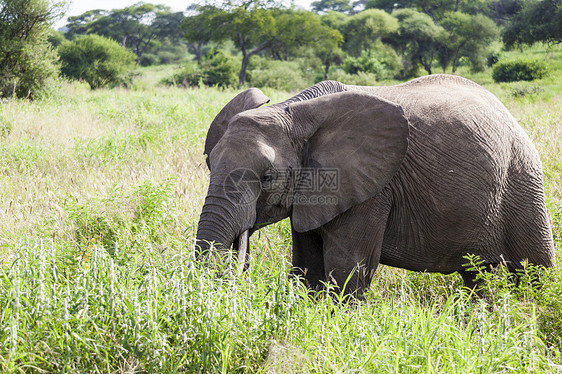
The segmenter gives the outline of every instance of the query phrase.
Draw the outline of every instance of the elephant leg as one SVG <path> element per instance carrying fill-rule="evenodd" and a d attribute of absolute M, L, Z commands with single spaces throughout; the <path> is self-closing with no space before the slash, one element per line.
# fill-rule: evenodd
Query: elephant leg
<path fill-rule="evenodd" d="M 375 197 L 351 208 L 322 227 L 321 234 L 324 244 L 324 264 L 327 280 L 339 287 L 345 294 L 353 294 L 359 298 L 363 298 L 363 293 L 368 289 L 373 275 L 378 266 L 381 255 L 382 245 L 386 226 L 391 207 L 390 198 L 383 193 Z"/>
<path fill-rule="evenodd" d="M 475 279 L 476 273 L 471 271 L 465 270 L 458 271 L 462 277 L 464 284 L 465 287 L 469 289 L 474 290 L 478 287 L 478 283 Z"/>
<path fill-rule="evenodd" d="M 316 233 L 312 231 L 301 233 L 292 229 L 293 255 L 292 261 L 293 267 L 291 274 L 301 277 L 307 287 L 313 290 L 321 290 L 323 286 L 322 284 L 325 280 L 324 260 L 323 251 L 323 245 L 322 238 Z"/>

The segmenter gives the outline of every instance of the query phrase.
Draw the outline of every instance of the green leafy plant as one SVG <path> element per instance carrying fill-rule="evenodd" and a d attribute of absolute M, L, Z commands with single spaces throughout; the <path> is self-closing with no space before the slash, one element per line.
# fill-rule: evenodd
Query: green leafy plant
<path fill-rule="evenodd" d="M 518 98 L 525 97 L 534 97 L 538 95 L 544 91 L 545 90 L 541 87 L 537 85 L 517 85 L 513 87 L 512 87 L 510 92 L 511 96 Z"/>
<path fill-rule="evenodd" d="M 545 63 L 538 60 L 524 59 L 517 60 L 498 62 L 494 67 L 492 75 L 494 81 L 499 82 L 530 81 L 543 78 L 547 75 L 548 71 L 547 65 Z"/>
<path fill-rule="evenodd" d="M 89 84 L 92 89 L 118 85 L 127 81 L 129 72 L 135 64 L 135 54 L 122 47 L 116 42 L 107 38 L 93 34 L 79 36 L 73 41 L 64 42 L 59 48 L 59 52 L 62 63 L 62 73 L 67 77 L 84 80 Z"/>
<path fill-rule="evenodd" d="M 250 70 L 248 74 L 249 78 L 249 82 L 251 86 L 260 87 L 266 87 L 288 91 L 300 89 L 303 89 L 314 83 L 309 81 L 304 75 L 298 63 L 294 61 L 284 61 L 264 60 L 258 60 L 259 62 L 258 66 L 254 69 Z"/>
<path fill-rule="evenodd" d="M 47 39 L 50 33 L 50 23 L 61 15 L 62 8 L 60 3 L 52 3 L 46 0 L 30 0 L 26 1 L 10 0 L 0 0 L 0 97 L 6 97 L 13 96 L 23 98 L 33 98 L 48 86 L 49 82 L 58 76 L 59 68 L 57 53 Z"/>
<path fill-rule="evenodd" d="M 371 73 L 359 72 L 356 74 L 350 74 L 341 69 L 338 69 L 330 73 L 329 78 L 346 84 L 359 85 L 363 85 L 367 86 L 376 84 L 378 79 L 377 75 Z"/>
<path fill-rule="evenodd" d="M 199 87 L 202 83 L 207 86 L 213 86 L 226 87 L 233 86 L 237 83 L 236 70 L 236 66 L 232 58 L 227 56 L 221 51 L 212 49 L 202 60 L 201 65 L 198 66 L 191 64 L 186 65 L 182 70 L 171 77 L 162 80 L 163 84 L 172 85 Z"/>
<path fill-rule="evenodd" d="M 82 251 L 97 245 L 103 247 L 112 255 L 116 253 L 117 248 L 124 248 L 129 251 L 140 245 L 162 244 L 166 236 L 165 229 L 173 225 L 174 210 L 170 203 L 173 180 L 168 179 L 159 184 L 154 183 L 149 180 L 145 181 L 130 193 L 123 192 L 118 188 L 114 188 L 108 196 L 102 199 L 92 199 L 83 204 L 70 204 L 67 208 L 69 222 L 73 228 L 75 247 Z"/>

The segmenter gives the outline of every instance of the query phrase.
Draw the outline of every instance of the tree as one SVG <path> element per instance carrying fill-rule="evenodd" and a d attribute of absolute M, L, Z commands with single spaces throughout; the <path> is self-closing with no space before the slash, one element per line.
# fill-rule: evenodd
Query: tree
<path fill-rule="evenodd" d="M 12 96 L 33 98 L 47 83 L 49 79 L 58 76 L 58 69 L 57 56 L 51 45 L 47 40 L 51 23 L 62 15 L 63 9 L 63 4 L 50 2 L 46 0 L 0 0 L 0 97 Z"/>
<path fill-rule="evenodd" d="M 77 36 L 74 41 L 66 41 L 58 48 L 62 63 L 62 73 L 67 77 L 84 80 L 90 85 L 91 89 L 95 89 L 107 86 L 114 86 L 124 82 L 128 71 L 134 66 L 135 60 L 135 55 L 131 52 L 113 40 L 94 34 Z"/>
<path fill-rule="evenodd" d="M 323 24 L 329 27 L 337 30 L 342 32 L 346 21 L 349 17 L 348 15 L 340 12 L 332 11 L 328 11 L 327 13 L 320 15 L 320 19 Z"/>
<path fill-rule="evenodd" d="M 381 10 L 377 9 L 369 9 L 352 16 L 347 19 L 343 27 L 345 41 L 344 50 L 355 56 L 359 56 L 362 51 L 371 49 L 379 41 L 383 38 L 387 37 L 398 30 L 398 22 L 396 18 Z"/>
<path fill-rule="evenodd" d="M 369 0 L 366 5 L 366 9 L 377 8 L 390 12 L 394 11 L 392 10 L 413 8 L 430 16 L 434 23 L 437 24 L 439 19 L 448 11 L 458 11 L 461 1 L 459 0 L 404 0 L 400 1 L 384 0 Z"/>
<path fill-rule="evenodd" d="M 395 0 L 368 0 L 365 5 L 365 9 L 380 9 L 385 11 L 389 13 L 396 9 L 400 9 L 408 6 L 413 7 L 412 1 L 402 2 L 398 2 Z"/>
<path fill-rule="evenodd" d="M 89 11 L 79 16 L 70 17 L 67 26 L 69 30 L 69 35 L 95 34 L 105 36 L 118 42 L 124 47 L 130 48 L 136 54 L 138 62 L 156 39 L 169 38 L 179 40 L 183 35 L 180 29 L 184 17 L 182 13 L 172 13 L 168 6 L 139 3 L 131 6 L 110 11 L 96 10 Z"/>
<path fill-rule="evenodd" d="M 246 71 L 251 57 L 271 47 L 274 39 L 277 35 L 276 21 L 273 15 L 273 11 L 269 9 L 255 8 L 249 9 L 242 7 L 238 7 L 225 14 L 224 29 L 236 46 L 242 52 L 242 61 L 239 76 L 239 88 L 245 83 L 246 77 Z M 225 35 L 218 31 L 219 35 Z"/>
<path fill-rule="evenodd" d="M 203 39 L 216 41 L 230 39 L 242 55 L 242 60 L 239 75 L 239 88 L 245 83 L 248 65 L 252 56 L 269 51 L 277 58 L 286 58 L 300 46 L 311 43 L 331 45 L 338 45 L 341 41 L 341 34 L 321 23 L 319 18 L 310 12 L 298 11 L 276 8 L 265 8 L 257 1 L 250 0 L 244 5 L 221 10 L 213 7 L 203 7 L 199 9 L 200 19 L 196 22 L 186 21 L 185 29 L 188 34 L 192 33 Z M 191 30 L 194 24 L 199 30 Z M 210 21 L 207 23 L 202 21 L 206 19 Z"/>
<path fill-rule="evenodd" d="M 457 12 L 450 12 L 442 19 L 441 24 L 445 31 L 440 41 L 439 54 L 439 62 L 444 72 L 448 66 L 452 64 L 452 73 L 456 72 L 461 57 L 465 57 L 470 61 L 473 71 L 479 71 L 483 70 L 486 56 L 486 52 L 491 43 L 498 38 L 499 34 L 498 28 L 492 20 L 484 15 L 473 15 Z"/>
<path fill-rule="evenodd" d="M 349 12 L 354 8 L 350 4 L 350 0 L 319 0 L 311 3 L 312 8 L 315 13 L 322 13 L 330 11 L 342 12 L 343 13 Z"/>
<path fill-rule="evenodd" d="M 107 16 L 109 13 L 108 11 L 101 9 L 93 9 L 86 12 L 80 15 L 68 17 L 66 26 L 68 29 L 67 33 L 70 38 L 72 38 L 76 35 L 82 35 L 92 33 L 96 33 L 101 31 L 98 26 L 96 22 L 102 18 Z"/>
<path fill-rule="evenodd" d="M 340 32 L 326 25 L 322 22 L 320 17 L 310 12 L 300 11 L 296 12 L 290 11 L 285 11 L 277 15 L 276 20 L 278 30 L 284 30 L 275 37 L 269 50 L 279 59 L 288 59 L 289 57 L 298 55 L 303 46 L 308 46 L 320 60 L 324 67 L 324 74 L 325 80 L 332 64 L 340 64 L 343 60 L 343 53 L 339 47 L 343 42 L 343 37 Z"/>
<path fill-rule="evenodd" d="M 503 32 L 502 37 L 504 42 L 507 47 L 511 47 L 524 44 L 531 45 L 537 42 L 554 43 L 558 43 L 562 42 L 562 0 L 538 0 L 540 1 L 527 2 L 519 13 L 513 17 Z"/>
<path fill-rule="evenodd" d="M 201 65 L 203 54 L 203 47 L 213 40 L 220 40 L 226 37 L 221 31 L 224 30 L 224 26 L 220 24 L 227 19 L 225 11 L 212 5 L 208 5 L 202 6 L 195 4 L 187 8 L 195 14 L 185 18 L 180 29 L 184 32 L 184 38 L 193 45 L 193 50 L 199 65 Z"/>
<path fill-rule="evenodd" d="M 487 15 L 494 20 L 495 24 L 502 26 L 506 24 L 511 18 L 521 11 L 523 4 L 524 0 L 493 0 L 489 2 L 488 7 L 489 10 Z"/>
<path fill-rule="evenodd" d="M 442 27 L 436 25 L 429 15 L 418 12 L 412 9 L 403 9 L 393 12 L 399 22 L 399 29 L 392 39 L 392 43 L 401 53 L 405 59 L 405 65 L 409 65 L 410 72 L 405 74 L 409 75 L 414 74 L 418 64 L 422 66 L 428 74 L 432 74 L 432 65 L 437 56 L 440 45 L 440 40 L 443 36 L 445 31 Z"/>

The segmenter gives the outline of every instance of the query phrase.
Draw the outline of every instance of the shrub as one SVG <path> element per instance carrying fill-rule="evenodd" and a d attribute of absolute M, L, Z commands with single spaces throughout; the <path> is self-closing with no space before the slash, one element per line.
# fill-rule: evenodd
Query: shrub
<path fill-rule="evenodd" d="M 202 61 L 200 66 L 196 66 L 192 64 L 186 65 L 180 72 L 173 75 L 172 77 L 163 79 L 162 83 L 170 85 L 189 86 L 200 86 L 201 83 L 208 86 L 214 86 L 225 87 L 237 85 L 238 79 L 236 74 L 237 70 L 236 65 L 231 57 L 226 56 L 222 51 L 217 51 L 211 50 Z"/>
<path fill-rule="evenodd" d="M 356 74 L 349 74 L 342 70 L 339 69 L 329 74 L 329 79 L 338 81 L 347 84 L 365 86 L 374 85 L 377 81 L 377 76 L 372 73 L 359 72 Z"/>
<path fill-rule="evenodd" d="M 493 51 L 489 53 L 486 59 L 486 66 L 491 67 L 498 63 L 501 57 L 500 52 L 496 51 Z"/>
<path fill-rule="evenodd" d="M 73 41 L 64 42 L 59 48 L 62 64 L 62 73 L 66 76 L 72 78 L 85 80 L 90 86 L 93 89 L 109 86 L 115 86 L 127 81 L 129 70 L 134 66 L 136 55 L 123 47 L 113 40 L 93 34 L 88 35 L 80 36 Z"/>
<path fill-rule="evenodd" d="M 169 51 L 162 51 L 157 54 L 158 63 L 163 64 L 169 64 L 178 62 L 181 58 L 181 56 L 179 56 Z"/>
<path fill-rule="evenodd" d="M 304 76 L 297 61 L 287 61 L 265 60 L 260 61 L 257 67 L 248 72 L 248 81 L 251 86 L 260 87 L 268 87 L 289 92 L 306 88 L 313 82 L 309 82 Z"/>
<path fill-rule="evenodd" d="M 533 97 L 543 92 L 544 90 L 543 88 L 537 85 L 529 85 L 531 86 L 522 85 L 524 86 L 516 85 L 515 86 L 511 88 L 510 93 L 511 96 L 516 98 L 529 97 Z"/>
<path fill-rule="evenodd" d="M 139 60 L 139 64 L 142 66 L 147 66 L 156 65 L 158 62 L 158 56 L 154 55 L 156 54 L 148 53 L 144 53 L 140 59 Z"/>
<path fill-rule="evenodd" d="M 49 81 L 57 77 L 59 72 L 58 57 L 48 41 L 50 23 L 59 16 L 61 9 L 59 4 L 52 4 L 45 0 L 31 0 L 27 1 L 9 0 L 0 0 L 0 97 L 14 96 L 19 97 L 33 98 L 47 86 Z"/>
<path fill-rule="evenodd" d="M 367 51 L 362 51 L 361 55 L 357 57 L 348 57 L 344 60 L 343 67 L 344 71 L 350 74 L 356 74 L 360 72 L 375 74 L 378 80 L 386 79 L 394 77 L 398 72 L 401 66 L 399 58 L 392 49 L 381 44 L 381 48 L 377 50 Z"/>
<path fill-rule="evenodd" d="M 363 53 L 358 57 L 348 57 L 344 60 L 343 67 L 344 71 L 349 74 L 356 74 L 360 72 L 371 73 L 377 75 L 377 76 L 383 73 L 384 67 L 377 59 L 373 58 L 367 54 Z"/>
<path fill-rule="evenodd" d="M 529 81 L 537 79 L 541 79 L 547 75 L 547 67 L 545 63 L 537 60 L 515 60 L 511 61 L 499 62 L 494 66 L 492 77 L 497 82 Z"/>

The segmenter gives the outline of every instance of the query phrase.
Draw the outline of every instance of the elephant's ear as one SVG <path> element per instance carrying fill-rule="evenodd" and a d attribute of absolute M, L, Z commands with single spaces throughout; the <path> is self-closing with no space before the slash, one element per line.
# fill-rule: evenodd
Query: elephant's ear
<path fill-rule="evenodd" d="M 269 102 L 271 100 L 262 91 L 256 88 L 250 88 L 240 93 L 236 96 L 227 104 L 223 108 L 217 115 L 210 126 L 205 143 L 204 154 L 208 156 L 227 130 L 228 124 L 235 115 L 244 111 L 257 108 L 264 104 Z M 207 158 L 207 164 L 210 169 L 208 157 Z"/>
<path fill-rule="evenodd" d="M 312 230 L 326 223 L 353 206 L 363 202 L 379 193 L 390 181 L 399 169 L 406 154 L 408 146 L 409 124 L 402 109 L 399 105 L 367 93 L 349 91 L 324 96 L 310 100 L 291 104 L 289 110 L 293 118 L 295 129 L 295 136 L 305 143 L 303 150 L 303 168 L 294 201 L 292 220 L 295 229 L 300 232 Z"/>

